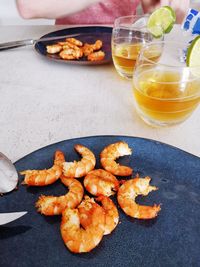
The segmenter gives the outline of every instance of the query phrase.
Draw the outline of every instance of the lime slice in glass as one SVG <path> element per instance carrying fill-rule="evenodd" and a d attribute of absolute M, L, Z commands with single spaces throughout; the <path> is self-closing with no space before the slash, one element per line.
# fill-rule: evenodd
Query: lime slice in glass
<path fill-rule="evenodd" d="M 187 66 L 192 67 L 196 66 L 200 66 L 200 36 L 197 36 L 192 42 L 189 47 L 187 53 L 186 62 Z"/>
<path fill-rule="evenodd" d="M 147 27 L 150 33 L 156 38 L 157 38 L 161 37 L 164 33 L 168 33 L 171 31 L 176 20 L 176 15 L 174 10 L 169 6 L 164 6 L 157 9 L 150 15 L 150 16 L 147 23 Z"/>
<path fill-rule="evenodd" d="M 195 76 L 199 76 L 200 78 L 200 36 L 197 36 L 192 42 L 189 47 L 187 53 L 186 61 L 186 65 L 189 67 L 193 67 L 191 69 L 191 71 Z M 195 68 L 196 67 L 198 68 Z"/>

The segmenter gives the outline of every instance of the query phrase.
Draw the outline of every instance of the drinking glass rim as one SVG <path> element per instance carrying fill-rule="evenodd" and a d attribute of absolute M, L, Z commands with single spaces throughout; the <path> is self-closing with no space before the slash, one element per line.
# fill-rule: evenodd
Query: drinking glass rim
<path fill-rule="evenodd" d="M 163 98 L 159 97 L 149 96 L 147 96 L 151 99 L 159 100 L 164 102 L 165 101 L 178 101 L 176 100 L 180 101 L 180 100 L 184 101 L 188 99 L 193 99 L 194 97 L 197 98 L 195 97 L 200 97 L 200 93 L 198 91 L 197 93 L 186 96 L 179 97 L 169 98 Z M 133 85 L 134 89 L 132 90 L 136 90 L 140 91 L 143 95 L 144 94 L 142 90 L 139 87 L 138 89 L 136 85 L 135 87 L 135 78 L 133 78 Z"/>
<path fill-rule="evenodd" d="M 144 18 L 142 17 L 147 18 L 149 17 L 149 14 L 144 14 L 138 15 L 138 14 L 136 15 L 129 15 L 117 17 L 114 22 L 114 28 L 118 25 L 119 27 L 119 21 L 123 19 L 132 18 L 136 18 L 140 19 L 138 18 Z M 134 27 L 134 29 L 138 29 L 139 30 L 147 27 L 145 26 L 147 25 L 139 27 Z M 131 24 L 128 26 L 124 26 L 123 24 L 123 28 L 128 29 L 129 29 Z"/>
<path fill-rule="evenodd" d="M 167 43 L 172 44 L 176 44 L 178 45 L 180 49 L 184 49 L 185 48 L 181 47 L 179 42 L 173 41 L 168 41 L 162 40 L 164 41 L 154 42 L 150 42 L 143 45 L 142 46 L 140 53 L 141 54 L 142 54 L 143 58 L 150 63 L 154 64 L 155 65 L 169 67 L 183 69 L 196 69 L 200 68 L 200 64 L 199 66 L 190 66 L 184 65 L 186 66 L 181 66 L 173 64 L 168 64 L 156 62 L 148 58 L 143 54 L 142 53 L 146 50 L 148 46 L 149 47 L 153 45 L 165 44 Z M 200 77 L 198 77 L 199 78 L 200 80 Z"/>

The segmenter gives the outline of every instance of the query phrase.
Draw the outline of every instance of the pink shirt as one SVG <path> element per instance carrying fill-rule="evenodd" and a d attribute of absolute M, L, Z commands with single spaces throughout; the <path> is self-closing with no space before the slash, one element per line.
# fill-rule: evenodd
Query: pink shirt
<path fill-rule="evenodd" d="M 140 1 L 138 0 L 104 0 L 104 1 L 94 4 L 83 10 L 74 14 L 68 15 L 67 17 L 61 18 L 56 20 L 56 24 L 113 24 L 115 18 L 122 16 L 131 15 L 136 13 L 136 8 Z"/>

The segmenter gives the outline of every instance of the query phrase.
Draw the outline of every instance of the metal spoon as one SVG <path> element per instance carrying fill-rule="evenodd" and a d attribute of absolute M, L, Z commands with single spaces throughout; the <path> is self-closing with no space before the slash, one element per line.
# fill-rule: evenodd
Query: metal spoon
<path fill-rule="evenodd" d="M 7 193 L 11 191 L 15 188 L 16 188 L 18 181 L 18 174 L 14 165 L 11 161 L 11 160 L 7 158 L 4 154 L 0 152 L 0 194 L 3 193 Z"/>

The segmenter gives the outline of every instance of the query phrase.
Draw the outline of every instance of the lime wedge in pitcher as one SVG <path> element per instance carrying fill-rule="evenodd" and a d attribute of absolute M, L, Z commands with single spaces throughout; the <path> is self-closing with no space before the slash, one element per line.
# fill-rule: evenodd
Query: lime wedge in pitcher
<path fill-rule="evenodd" d="M 164 6 L 157 9 L 150 15 L 150 16 L 147 23 L 147 27 L 150 33 L 156 38 L 162 37 L 163 33 L 168 33 L 171 31 L 176 20 L 176 15 L 174 10 L 169 6 Z"/>

